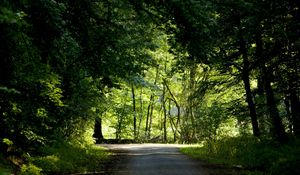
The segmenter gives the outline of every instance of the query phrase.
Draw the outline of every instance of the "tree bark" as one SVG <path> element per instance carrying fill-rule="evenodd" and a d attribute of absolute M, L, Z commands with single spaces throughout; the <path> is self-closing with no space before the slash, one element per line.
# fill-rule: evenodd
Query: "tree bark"
<path fill-rule="evenodd" d="M 94 134 L 95 135 L 93 135 L 96 140 L 96 143 L 101 143 L 104 138 L 103 136 L 102 129 L 102 119 L 99 117 L 97 117 L 95 121 Z"/>
<path fill-rule="evenodd" d="M 262 64 L 263 75 L 265 84 L 265 88 L 267 103 L 268 108 L 270 116 L 272 121 L 273 129 L 273 133 L 277 141 L 278 141 L 281 143 L 283 143 L 287 141 L 288 139 L 285 131 L 284 128 L 281 117 L 280 118 L 279 112 L 277 107 L 275 98 L 274 97 L 274 93 L 271 84 L 271 77 L 269 72 L 264 64 Z"/>
<path fill-rule="evenodd" d="M 293 128 L 294 135 L 299 138 L 300 138 L 300 104 L 299 97 L 297 93 L 296 88 L 292 86 L 292 88 L 290 85 L 289 93 L 290 97 L 291 109 L 291 117 Z"/>
<path fill-rule="evenodd" d="M 145 130 L 146 134 L 148 132 L 149 122 L 150 112 L 152 104 L 153 96 L 151 93 L 149 104 L 147 110 L 146 123 Z"/>
<path fill-rule="evenodd" d="M 166 95 L 166 88 L 165 86 L 167 85 L 163 84 L 163 90 L 162 101 L 163 115 L 164 113 L 163 124 L 163 142 L 167 142 L 167 128 L 166 126 L 167 118 L 166 103 L 165 105 L 166 101 L 165 97 Z"/>
<path fill-rule="evenodd" d="M 239 41 L 240 51 L 242 54 L 243 61 L 242 78 L 244 85 L 244 86 L 246 93 L 246 99 L 248 106 L 249 111 L 251 119 L 253 135 L 257 137 L 260 136 L 260 133 L 257 119 L 257 115 L 254 102 L 250 84 L 249 71 L 249 64 L 248 55 L 246 47 L 246 44 L 243 38 L 243 33 L 241 28 L 240 26 L 239 33 Z M 240 24 L 240 19 L 239 22 Z"/>
<path fill-rule="evenodd" d="M 253 96 L 251 90 L 249 76 L 249 72 L 248 67 L 249 65 L 247 59 L 244 58 L 244 68 L 242 74 L 242 78 L 244 85 L 244 86 L 246 93 L 246 99 L 248 106 L 248 107 L 250 114 L 252 127 L 253 135 L 257 137 L 260 136 L 260 133 L 257 120 L 257 115 L 255 107 L 255 104 L 253 100 Z"/>
<path fill-rule="evenodd" d="M 175 127 L 171 114 L 171 100 L 169 97 L 168 102 L 168 113 L 170 124 L 171 130 L 172 128 L 173 136 L 173 141 L 175 144 L 176 140 L 176 134 L 177 136 L 175 128 L 173 127 Z"/>
<path fill-rule="evenodd" d="M 196 69 L 196 65 L 197 64 L 193 63 L 192 64 L 190 67 L 190 72 L 189 79 L 190 77 L 189 86 L 189 90 L 190 92 L 188 100 L 189 112 L 190 117 L 191 121 L 192 128 L 191 139 L 192 143 L 195 139 L 196 141 L 196 128 L 197 130 L 195 123 L 194 108 L 193 109 L 194 105 L 193 98 L 190 97 L 194 94 L 191 93 L 195 90 L 195 79 Z"/>
<path fill-rule="evenodd" d="M 134 139 L 136 139 L 137 135 L 137 130 L 135 129 L 137 129 L 136 125 L 137 127 L 136 123 L 137 119 L 136 118 L 136 109 L 135 94 L 134 87 L 133 84 L 131 89 L 132 91 L 132 95 L 133 109 L 133 120 L 134 134 Z"/>
<path fill-rule="evenodd" d="M 154 108 L 153 103 L 151 106 L 149 120 L 148 135 L 149 140 L 151 137 L 151 133 L 153 118 L 153 112 Z"/>
<path fill-rule="evenodd" d="M 143 116 L 143 102 L 142 98 L 143 92 L 143 88 L 141 88 L 140 95 L 140 105 L 139 116 L 139 120 L 137 130 L 137 138 L 139 138 L 141 125 L 142 120 Z"/>

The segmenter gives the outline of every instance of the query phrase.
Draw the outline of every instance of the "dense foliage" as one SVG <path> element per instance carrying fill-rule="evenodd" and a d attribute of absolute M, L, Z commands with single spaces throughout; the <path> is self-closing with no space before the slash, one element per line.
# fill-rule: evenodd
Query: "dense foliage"
<path fill-rule="evenodd" d="M 143 142 L 167 142 L 190 143 L 204 141 L 214 141 L 230 137 L 237 137 L 253 135 L 258 140 L 271 140 L 283 144 L 300 137 L 299 62 L 300 38 L 300 21 L 299 2 L 290 0 L 125 0 L 79 0 L 75 1 L 55 0 L 1 0 L 0 6 L 0 160 L 29 160 L 25 155 L 40 156 L 46 151 L 37 151 L 43 148 L 50 148 L 62 140 L 66 144 L 71 143 L 81 146 L 114 138 L 118 140 L 127 139 Z M 39 172 L 48 167 L 37 167 L 31 163 L 39 164 L 37 160 L 29 162 L 11 161 L 19 169 L 23 167 Z"/>

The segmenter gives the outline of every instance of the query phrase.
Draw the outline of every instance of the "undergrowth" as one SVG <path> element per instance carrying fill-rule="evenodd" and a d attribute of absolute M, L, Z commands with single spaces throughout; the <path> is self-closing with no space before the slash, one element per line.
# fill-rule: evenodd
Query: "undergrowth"
<path fill-rule="evenodd" d="M 182 152 L 194 158 L 204 160 L 211 164 L 219 164 L 224 165 L 230 167 L 240 167 L 244 170 L 245 174 L 253 174 L 276 175 L 289 175 L 300 174 L 300 140 L 294 140 L 287 144 L 280 144 L 267 139 L 261 140 L 251 137 L 237 137 L 235 138 L 225 138 L 220 140 L 208 141 L 203 144 L 203 146 L 193 147 L 185 147 L 181 149 Z"/>
<path fill-rule="evenodd" d="M 54 145 L 47 147 L 43 147 L 32 156 L 28 154 L 23 157 L 24 160 L 24 164 L 20 166 L 17 174 L 24 175 L 45 175 L 52 174 L 50 175 L 61 174 L 84 173 L 91 172 L 97 172 L 103 170 L 105 162 L 109 159 L 109 153 L 102 148 L 94 145 L 85 145 L 73 144 L 65 142 L 61 142 Z M 6 166 L 0 164 L 0 175 L 8 175 L 12 173 L 12 169 Z M 1 162 L 7 161 L 0 155 Z"/>
<path fill-rule="evenodd" d="M 80 173 L 100 171 L 103 169 L 103 165 L 105 161 L 106 161 L 108 157 L 108 153 L 102 148 L 92 145 L 85 146 L 79 145 L 75 145 L 68 143 L 61 143 L 51 147 L 46 147 L 42 149 L 42 156 L 37 157 L 33 157 L 29 159 L 31 163 L 41 169 L 41 174 L 52 174 L 75 173 Z"/>
<path fill-rule="evenodd" d="M 8 162 L 6 160 L 1 154 L 0 152 L 0 175 L 10 175 L 12 173 L 12 169 L 13 169 L 12 165 Z"/>

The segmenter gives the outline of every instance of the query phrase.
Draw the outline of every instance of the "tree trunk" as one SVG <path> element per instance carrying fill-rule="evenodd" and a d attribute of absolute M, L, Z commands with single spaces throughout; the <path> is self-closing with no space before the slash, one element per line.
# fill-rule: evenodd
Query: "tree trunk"
<path fill-rule="evenodd" d="M 142 120 L 143 116 L 143 102 L 142 98 L 143 92 L 143 88 L 141 88 L 140 95 L 140 105 L 139 116 L 139 120 L 137 130 L 137 138 L 139 138 L 141 125 Z"/>
<path fill-rule="evenodd" d="M 272 122 L 273 128 L 273 133 L 275 137 L 279 142 L 283 142 L 287 141 L 287 136 L 285 132 L 284 127 L 281 120 L 278 109 L 276 105 L 276 102 L 271 84 L 271 75 L 267 69 L 266 64 L 265 66 L 265 61 L 262 54 L 263 49 L 262 38 L 260 28 L 258 28 L 257 31 L 255 38 L 256 40 L 256 59 L 263 61 L 260 65 L 262 77 L 262 79 L 264 83 L 264 89 L 265 89 L 267 105 Z"/>
<path fill-rule="evenodd" d="M 273 129 L 273 133 L 277 141 L 281 142 L 282 143 L 286 142 L 288 139 L 285 131 L 284 128 L 281 117 L 280 117 L 279 113 L 274 96 L 274 93 L 271 84 L 271 77 L 269 72 L 264 64 L 262 64 L 263 75 L 265 84 L 265 88 L 267 103 L 268 108 L 270 116 L 272 121 Z"/>
<path fill-rule="evenodd" d="M 264 82 L 261 73 L 258 75 L 257 82 L 257 89 L 255 94 L 253 94 L 253 97 L 257 96 L 255 99 L 255 104 L 259 110 L 255 111 L 257 112 L 257 117 L 259 125 L 259 128 L 260 134 L 265 133 L 267 133 L 269 127 L 268 116 L 265 112 L 266 111 L 266 107 L 265 102 L 266 102 L 266 98 L 264 90 Z M 259 72 L 261 72 L 260 68 L 259 67 Z"/>
<path fill-rule="evenodd" d="M 168 91 L 171 96 L 171 100 L 174 102 L 176 106 L 178 111 L 177 116 L 176 124 L 174 124 L 174 143 L 176 140 L 178 130 L 178 126 L 180 121 L 181 114 L 180 112 L 180 108 L 179 104 L 176 99 L 169 86 L 168 85 L 166 80 L 164 78 L 163 82 L 166 87 Z"/>
<path fill-rule="evenodd" d="M 134 139 L 136 139 L 137 135 L 137 130 L 135 129 L 137 129 L 136 125 L 137 127 L 136 123 L 136 119 L 137 121 L 136 116 L 136 109 L 135 94 L 134 87 L 132 84 L 132 94 L 133 108 L 133 121 L 134 135 Z"/>
<path fill-rule="evenodd" d="M 295 88 L 294 87 L 290 87 L 289 92 L 290 90 L 290 94 L 291 111 L 291 118 L 293 126 L 293 131 L 295 136 L 299 138 L 300 138 L 300 104 L 299 97 Z"/>
<path fill-rule="evenodd" d="M 163 120 L 163 142 L 167 142 L 167 130 L 166 126 L 167 118 L 166 103 L 165 105 L 166 101 L 165 97 L 166 93 L 166 88 L 164 83 L 163 85 L 163 90 L 162 101 L 162 105 L 164 117 Z"/>
<path fill-rule="evenodd" d="M 171 115 L 171 99 L 169 99 L 168 102 L 168 112 L 169 110 L 168 114 L 170 123 L 171 130 L 172 128 L 173 136 L 173 141 L 175 144 L 176 140 L 176 131 L 174 127 L 175 127 L 175 125 Z"/>
<path fill-rule="evenodd" d="M 145 133 L 149 132 L 148 131 L 149 125 L 149 120 L 150 114 L 151 110 L 150 112 L 151 109 L 153 97 L 153 96 L 151 93 L 149 104 L 147 109 L 146 124 L 145 129 Z"/>
<path fill-rule="evenodd" d="M 98 116 L 95 120 L 94 135 L 92 136 L 96 139 L 96 143 L 101 143 L 104 138 L 103 136 L 102 129 L 102 119 L 99 117 Z"/>
<path fill-rule="evenodd" d="M 153 112 L 154 108 L 153 103 L 151 106 L 149 120 L 148 136 L 149 140 L 151 137 L 151 133 L 153 118 Z"/>
<path fill-rule="evenodd" d="M 242 74 L 242 81 L 243 79 L 244 86 L 246 93 L 246 99 L 248 106 L 248 107 L 250 114 L 252 127 L 253 135 L 257 137 L 261 134 L 260 133 L 257 120 L 257 116 L 255 106 L 253 99 L 250 85 L 249 74 L 249 70 L 247 68 L 248 64 L 245 58 L 244 61 L 244 68 Z"/>
<path fill-rule="evenodd" d="M 197 140 L 196 139 L 196 128 L 197 130 L 195 123 L 196 123 L 195 121 L 194 110 L 193 106 L 194 106 L 193 98 L 190 97 L 194 94 L 191 93 L 194 92 L 195 88 L 195 81 L 196 69 L 196 65 L 197 64 L 193 63 L 192 64 L 190 67 L 190 73 L 189 92 L 190 92 L 189 95 L 188 101 L 189 113 L 191 121 L 192 132 L 191 135 L 191 141 Z"/>
<path fill-rule="evenodd" d="M 240 48 L 239 48 L 243 58 L 243 62 L 242 79 L 243 81 L 246 94 L 246 99 L 248 106 L 249 111 L 251 119 L 253 135 L 257 137 L 260 135 L 259 127 L 258 126 L 257 115 L 254 102 L 253 100 L 253 96 L 251 90 L 249 74 L 249 64 L 248 55 L 246 47 L 246 44 L 243 38 L 243 33 L 241 28 L 240 26 L 239 33 L 239 44 Z"/>

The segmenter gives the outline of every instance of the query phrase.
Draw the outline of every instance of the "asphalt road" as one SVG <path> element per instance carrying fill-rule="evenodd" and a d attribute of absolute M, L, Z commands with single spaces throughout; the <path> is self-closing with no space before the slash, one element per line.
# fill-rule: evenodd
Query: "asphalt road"
<path fill-rule="evenodd" d="M 190 158 L 180 153 L 178 148 L 183 145 L 167 144 L 113 144 L 111 145 L 100 145 L 109 148 L 118 154 L 118 155 L 123 157 L 122 161 L 116 162 L 115 169 L 112 174 L 117 175 L 207 175 L 209 174 L 205 169 L 201 167 L 201 163 Z"/>

